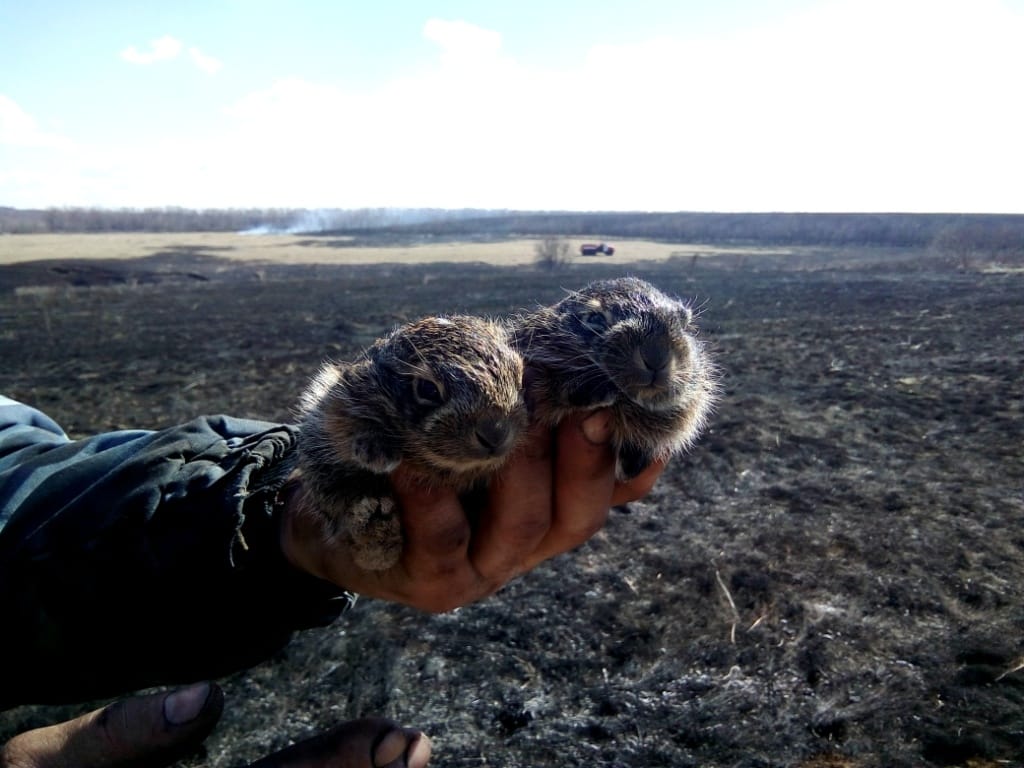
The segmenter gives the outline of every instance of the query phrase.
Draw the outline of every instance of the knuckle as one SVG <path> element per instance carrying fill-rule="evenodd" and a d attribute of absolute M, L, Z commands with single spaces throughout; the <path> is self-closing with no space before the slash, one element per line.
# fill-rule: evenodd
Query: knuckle
<path fill-rule="evenodd" d="M 642 477 L 626 483 L 616 484 L 613 493 L 612 501 L 613 505 L 617 505 L 639 500 L 647 496 L 654 487 L 657 481 L 657 477 L 651 478 Z"/>
<path fill-rule="evenodd" d="M 38 768 L 41 764 L 33 755 L 31 750 L 25 743 L 31 732 L 11 738 L 6 744 L 0 745 L 0 765 L 4 768 Z"/>
<path fill-rule="evenodd" d="M 430 552 L 449 554 L 462 551 L 467 548 L 471 534 L 468 524 L 462 523 L 445 526 L 429 533 L 429 539 L 424 542 Z"/>
<path fill-rule="evenodd" d="M 561 526 L 559 533 L 564 541 L 568 544 L 569 548 L 579 545 L 589 540 L 603 529 L 605 522 L 605 517 L 603 517 L 577 521 Z"/>
<path fill-rule="evenodd" d="M 448 583 L 457 579 L 463 570 L 464 565 L 461 561 L 447 560 L 431 560 L 425 564 L 420 570 L 424 579 L 430 582 L 437 582 Z"/>
<path fill-rule="evenodd" d="M 481 586 L 484 591 L 484 596 L 490 596 L 496 593 L 512 580 L 516 578 L 527 569 L 525 565 L 521 563 L 517 563 L 505 569 L 500 573 L 492 575 L 484 579 Z"/>
<path fill-rule="evenodd" d="M 549 531 L 551 527 L 551 519 L 549 515 L 543 512 L 535 512 L 517 519 L 509 528 L 505 537 L 508 542 L 518 544 L 524 543 L 529 544 L 541 540 Z"/>
<path fill-rule="evenodd" d="M 128 708 L 123 701 L 117 701 L 105 707 L 97 713 L 95 723 L 97 731 L 105 746 L 113 754 L 120 754 L 127 745 L 126 735 L 130 732 Z"/>

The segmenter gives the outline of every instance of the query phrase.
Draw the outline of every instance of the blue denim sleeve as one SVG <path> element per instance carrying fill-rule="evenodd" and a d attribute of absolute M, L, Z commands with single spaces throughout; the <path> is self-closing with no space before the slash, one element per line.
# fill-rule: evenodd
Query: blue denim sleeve
<path fill-rule="evenodd" d="M 215 415 L 159 431 L 118 431 L 72 442 L 45 413 L 0 397 L 0 681 L 0 708 L 27 703 L 84 700 L 157 684 L 207 679 L 250 666 L 282 648 L 296 629 L 329 623 L 351 604 L 351 595 L 290 568 L 279 549 L 277 495 L 295 466 L 295 427 Z"/>

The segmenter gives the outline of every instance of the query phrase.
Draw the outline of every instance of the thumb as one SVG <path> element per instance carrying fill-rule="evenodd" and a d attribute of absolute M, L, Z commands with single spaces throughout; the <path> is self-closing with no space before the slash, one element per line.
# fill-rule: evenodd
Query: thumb
<path fill-rule="evenodd" d="M 129 765 L 166 766 L 198 746 L 216 725 L 223 708 L 223 692 L 213 683 L 200 683 L 181 689 L 125 699 L 66 722 L 26 732 L 11 739 L 0 751 L 0 766 L 15 766 L 19 768 L 78 768 L 85 765 L 100 768 L 116 768 Z"/>

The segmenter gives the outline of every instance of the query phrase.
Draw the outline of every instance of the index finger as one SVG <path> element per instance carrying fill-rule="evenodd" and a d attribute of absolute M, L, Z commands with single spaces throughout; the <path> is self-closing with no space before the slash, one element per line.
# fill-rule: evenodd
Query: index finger
<path fill-rule="evenodd" d="M 648 494 L 652 489 L 668 462 L 668 459 L 661 459 L 653 462 L 638 475 L 625 482 L 616 482 L 611 503 L 615 506 L 638 500 Z"/>
<path fill-rule="evenodd" d="M 574 414 L 563 420 L 557 429 L 554 483 L 552 495 L 553 517 L 548 533 L 528 561 L 530 568 L 544 560 L 581 545 L 603 527 L 610 509 L 614 483 L 614 454 L 608 442 L 610 438 L 610 414 L 604 409 L 587 414 Z"/>
<path fill-rule="evenodd" d="M 425 486 L 407 474 L 400 465 L 391 476 L 399 507 L 405 539 L 402 558 L 403 567 L 413 579 L 437 580 L 457 578 L 470 579 L 472 575 L 467 553 L 471 536 L 471 527 L 457 495 L 452 490 Z"/>
<path fill-rule="evenodd" d="M 470 554 L 478 572 L 497 586 L 503 583 L 520 570 L 548 532 L 551 524 L 552 488 L 553 483 L 551 456 L 552 434 L 550 428 L 541 424 L 532 425 L 522 447 L 491 482 L 487 513 L 481 519 Z"/>

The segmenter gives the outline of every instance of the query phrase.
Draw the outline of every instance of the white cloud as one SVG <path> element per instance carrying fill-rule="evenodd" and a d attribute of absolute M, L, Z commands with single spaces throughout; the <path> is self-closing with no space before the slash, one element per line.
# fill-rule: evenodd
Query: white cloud
<path fill-rule="evenodd" d="M 461 64 L 496 58 L 500 51 L 502 43 L 500 34 L 496 31 L 485 29 L 461 20 L 452 21 L 433 18 L 424 23 L 423 36 L 440 46 L 442 50 L 442 64 Z"/>
<path fill-rule="evenodd" d="M 209 167 L 249 203 L 295 205 L 420 205 L 549 208 L 768 210 L 1021 210 L 1005 186 L 1024 173 L 1016 137 L 1024 134 L 1024 109 L 1014 97 L 1016 73 L 1024 70 L 1024 53 L 1011 41 L 1024 39 L 1024 19 L 995 2 L 839 0 L 760 29 L 748 29 L 722 39 L 689 40 L 660 37 L 635 45 L 596 45 L 577 66 L 561 71 L 532 70 L 503 53 L 500 35 L 465 22 L 430 20 L 422 33 L 440 47 L 437 63 L 369 91 L 297 79 L 282 80 L 237 102 L 228 111 L 232 127 L 206 154 Z"/>
<path fill-rule="evenodd" d="M 619 186 L 632 182 L 636 204 L 672 208 L 851 210 L 1024 210 L 1024 198 L 1011 192 L 1014 179 L 1024 174 L 1024 159 L 1013 136 L 1024 135 L 1024 103 L 1013 97 L 1024 62 L 1024 17 L 996 1 L 842 0 L 824 3 L 773 25 L 714 40 L 661 39 L 640 45 L 595 47 L 585 68 L 570 74 L 572 99 L 603 114 L 583 136 L 580 152 L 592 153 L 595 168 L 610 167 L 602 176 Z"/>
<path fill-rule="evenodd" d="M 179 40 L 170 35 L 166 35 L 150 42 L 148 50 L 140 50 L 133 45 L 121 51 L 121 58 L 131 63 L 145 65 L 161 61 L 175 59 L 183 49 L 183 43 Z"/>
<path fill-rule="evenodd" d="M 81 204 L 329 206 L 403 205 L 614 209 L 1024 211 L 1018 180 L 1024 176 L 1019 136 L 1024 135 L 1024 103 L 1016 97 L 1024 64 L 1024 16 L 995 0 L 829 0 L 771 25 L 710 39 L 657 36 L 634 46 L 599 40 L 575 65 L 559 70 L 530 68 L 504 50 L 500 33 L 462 21 L 429 20 L 422 35 L 437 45 L 436 57 L 418 70 L 371 88 L 283 78 L 234 102 L 205 134 L 158 146 L 141 138 L 130 155 L 112 146 L 102 176 L 79 185 L 96 192 Z M 39 142 L 47 135 L 23 112 L 0 98 L 0 138 Z M 142 58 L 188 52 L 194 65 L 215 72 L 214 60 L 196 49 L 154 42 Z M 113 199 L 100 199 L 101 180 L 117 193 Z"/>
<path fill-rule="evenodd" d="M 21 108 L 14 100 L 0 93 L 0 145 L 28 148 L 71 149 L 74 143 L 68 138 L 59 134 L 42 130 L 35 119 Z"/>
<path fill-rule="evenodd" d="M 202 53 L 198 48 L 193 46 L 189 48 L 188 52 L 193 63 L 201 70 L 209 74 L 214 74 L 222 68 L 223 64 L 220 60 Z"/>
<path fill-rule="evenodd" d="M 182 41 L 170 35 L 166 35 L 160 38 L 151 41 L 147 50 L 140 50 L 135 46 L 130 46 L 122 51 L 120 55 L 123 60 L 134 64 L 147 65 L 162 61 L 171 61 L 179 58 L 186 49 Z M 205 53 L 195 46 L 191 46 L 187 50 L 189 59 L 195 67 L 208 74 L 214 74 L 222 68 L 223 64 L 220 60 Z"/>

